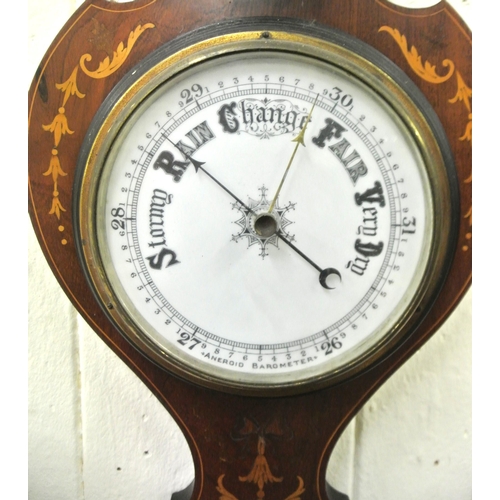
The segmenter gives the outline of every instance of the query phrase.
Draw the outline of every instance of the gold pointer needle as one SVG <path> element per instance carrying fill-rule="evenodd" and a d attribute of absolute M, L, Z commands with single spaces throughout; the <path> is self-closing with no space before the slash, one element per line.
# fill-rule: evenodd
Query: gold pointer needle
<path fill-rule="evenodd" d="M 305 132 L 318 98 L 319 94 L 318 93 L 311 109 L 303 127 L 297 136 L 291 141 L 296 143 L 296 144 L 283 176 L 276 193 L 269 208 L 268 213 L 271 213 L 276 203 L 279 194 L 284 183 L 285 179 L 292 164 L 300 143 L 305 147 L 304 138 Z"/>

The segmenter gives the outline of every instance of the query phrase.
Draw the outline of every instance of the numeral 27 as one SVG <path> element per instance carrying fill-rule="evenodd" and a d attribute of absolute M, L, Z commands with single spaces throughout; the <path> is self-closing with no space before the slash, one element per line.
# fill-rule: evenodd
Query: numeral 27
<path fill-rule="evenodd" d="M 188 332 L 182 332 L 179 334 L 181 338 L 176 341 L 185 347 L 189 341 L 193 342 L 193 344 L 189 346 L 189 350 L 193 350 L 197 345 L 201 343 L 201 340 L 191 336 Z"/>

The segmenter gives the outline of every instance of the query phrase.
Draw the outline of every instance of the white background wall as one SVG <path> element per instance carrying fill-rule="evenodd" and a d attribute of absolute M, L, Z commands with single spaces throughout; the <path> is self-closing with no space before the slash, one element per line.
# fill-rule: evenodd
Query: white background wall
<path fill-rule="evenodd" d="M 170 500 L 170 495 L 188 484 L 194 475 L 188 447 L 178 428 L 162 406 L 77 314 L 61 291 L 46 264 L 30 225 L 28 262 L 29 290 L 29 499 L 37 500 Z M 386 500 L 466 500 L 472 497 L 471 474 L 471 299 L 470 292 L 446 324 L 368 403 L 348 428 L 332 458 L 328 477 L 335 486 L 355 500 L 381 499 Z M 28 0 L 29 34 L 28 85 L 47 47 L 81 0 Z M 470 24 L 471 0 L 449 1 Z M 434 4 L 433 0 L 422 1 L 398 0 L 399 5 L 420 6 Z"/>

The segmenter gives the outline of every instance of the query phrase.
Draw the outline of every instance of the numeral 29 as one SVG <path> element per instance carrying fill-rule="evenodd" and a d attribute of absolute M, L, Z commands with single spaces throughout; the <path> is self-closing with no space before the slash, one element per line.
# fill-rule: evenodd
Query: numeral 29
<path fill-rule="evenodd" d="M 190 89 L 183 89 L 180 94 L 183 101 L 179 101 L 179 106 L 183 107 L 185 105 L 193 102 L 195 98 L 198 98 L 202 96 L 204 92 L 204 90 L 202 86 L 198 84 L 193 84 Z"/>

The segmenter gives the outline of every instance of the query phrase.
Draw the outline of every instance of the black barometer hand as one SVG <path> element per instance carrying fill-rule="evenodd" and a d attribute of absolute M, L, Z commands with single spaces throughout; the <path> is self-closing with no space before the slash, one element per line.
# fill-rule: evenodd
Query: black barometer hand
<path fill-rule="evenodd" d="M 320 284 L 327 289 L 335 289 L 326 283 L 327 278 L 331 275 L 336 275 L 341 281 L 341 275 L 338 270 L 331 268 L 323 269 L 314 262 L 292 243 L 279 231 L 277 224 L 273 216 L 270 213 L 258 214 L 246 204 L 203 167 L 206 162 L 201 162 L 193 158 L 185 152 L 181 151 L 179 147 L 168 138 L 166 139 L 183 154 L 192 164 L 197 172 L 201 170 L 225 191 L 244 208 L 257 217 L 256 224 L 258 229 L 258 221 L 262 221 L 260 225 L 266 233 L 265 237 L 269 237 L 275 234 L 293 250 L 311 265 L 320 273 L 319 278 Z"/>
<path fill-rule="evenodd" d="M 279 238 L 310 264 L 316 269 L 320 272 L 319 279 L 320 283 L 324 288 L 329 289 L 334 289 L 335 287 L 328 286 L 326 282 L 327 278 L 332 274 L 337 276 L 341 281 L 341 275 L 338 270 L 334 268 L 330 268 L 322 269 L 314 262 L 308 257 L 292 243 L 279 231 L 275 232 Z"/>

